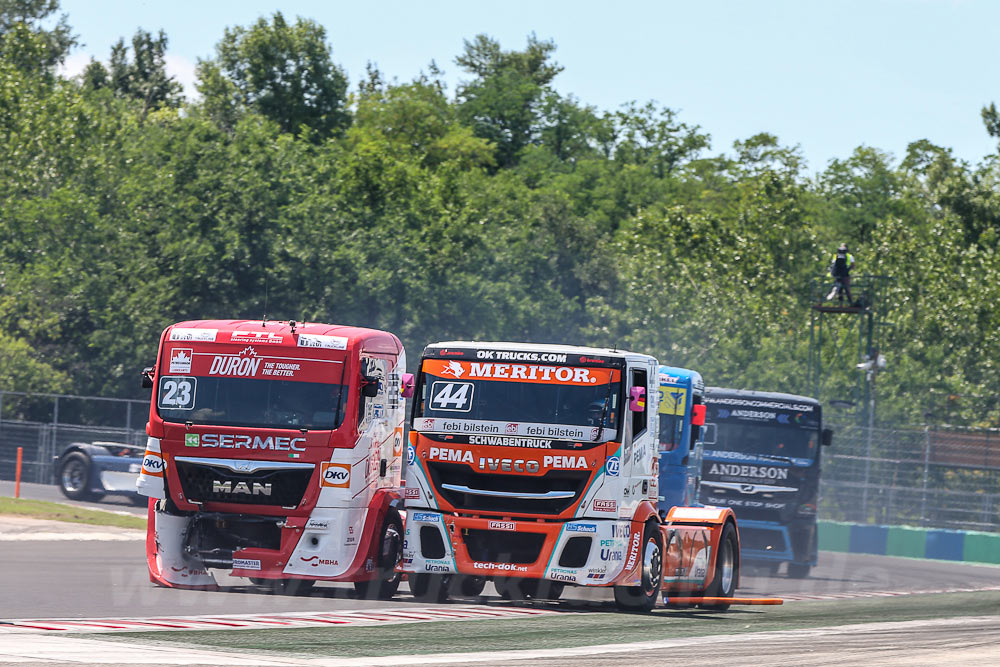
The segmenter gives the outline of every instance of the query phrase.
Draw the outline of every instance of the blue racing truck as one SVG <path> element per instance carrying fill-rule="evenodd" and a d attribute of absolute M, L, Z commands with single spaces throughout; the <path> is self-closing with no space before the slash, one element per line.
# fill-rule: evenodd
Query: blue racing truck
<path fill-rule="evenodd" d="M 692 506 L 698 504 L 698 480 L 701 469 L 702 447 L 700 439 L 700 425 L 704 423 L 705 407 L 703 403 L 704 383 L 699 372 L 686 369 L 661 365 L 659 371 L 660 402 L 658 407 L 659 419 L 658 459 L 659 511 L 662 517 L 674 506 Z"/>
<path fill-rule="evenodd" d="M 739 521 L 742 559 L 763 566 L 775 574 L 783 561 L 787 564 L 788 577 L 805 578 L 817 561 L 817 506 L 821 461 L 821 445 L 828 446 L 832 441 L 832 430 L 822 428 L 821 405 L 816 399 L 798 395 L 709 387 L 703 395 L 707 413 L 703 436 L 704 447 L 699 500 L 706 505 L 732 508 Z"/>

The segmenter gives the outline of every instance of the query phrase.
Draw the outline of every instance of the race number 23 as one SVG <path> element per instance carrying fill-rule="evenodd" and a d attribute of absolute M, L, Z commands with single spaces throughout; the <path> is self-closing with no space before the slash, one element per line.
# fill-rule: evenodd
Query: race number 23
<path fill-rule="evenodd" d="M 196 386 L 197 380 L 193 377 L 186 377 L 169 376 L 161 378 L 158 397 L 158 408 L 191 410 L 195 404 Z"/>
<path fill-rule="evenodd" d="M 465 382 L 448 382 L 438 381 L 432 383 L 431 392 L 431 409 L 436 410 L 469 412 L 471 408 L 475 388 L 473 383 Z"/>

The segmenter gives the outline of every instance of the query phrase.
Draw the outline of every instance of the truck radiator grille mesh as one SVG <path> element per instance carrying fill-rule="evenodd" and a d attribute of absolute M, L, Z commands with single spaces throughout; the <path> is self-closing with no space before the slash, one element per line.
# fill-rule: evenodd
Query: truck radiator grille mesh
<path fill-rule="evenodd" d="M 200 463 L 176 462 L 177 471 L 185 498 L 194 502 L 215 502 L 292 508 L 299 505 L 308 486 L 313 471 L 308 469 L 280 470 L 262 470 L 250 473 L 235 472 L 225 467 Z"/>

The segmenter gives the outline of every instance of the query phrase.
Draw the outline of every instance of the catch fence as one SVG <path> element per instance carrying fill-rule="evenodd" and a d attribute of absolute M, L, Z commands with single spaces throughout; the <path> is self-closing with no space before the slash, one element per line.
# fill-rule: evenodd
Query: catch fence
<path fill-rule="evenodd" d="M 954 429 L 928 426 L 920 429 L 845 426 L 836 430 L 833 446 L 824 450 L 819 512 L 822 519 L 888 525 L 907 525 L 949 529 L 1000 531 L 1000 429 Z"/>
<path fill-rule="evenodd" d="M 0 391 L 0 479 L 11 480 L 15 477 L 17 447 L 23 447 L 22 481 L 50 484 L 53 480 L 53 459 L 69 443 L 103 441 L 139 445 L 145 444 L 145 428 L 149 407 L 148 401 L 70 395 L 40 394 Z"/>
<path fill-rule="evenodd" d="M 823 451 L 819 516 L 825 520 L 972 530 L 1000 531 L 1000 429 L 961 430 L 936 427 L 912 428 L 869 428 L 851 425 L 835 426 L 834 444 Z M 145 423 L 148 417 L 148 402 L 140 400 L 0 391 L 0 479 L 14 479 L 17 447 L 24 447 L 23 481 L 45 483 L 53 482 L 52 460 L 68 443 L 104 441 L 141 445 L 145 443 Z"/>

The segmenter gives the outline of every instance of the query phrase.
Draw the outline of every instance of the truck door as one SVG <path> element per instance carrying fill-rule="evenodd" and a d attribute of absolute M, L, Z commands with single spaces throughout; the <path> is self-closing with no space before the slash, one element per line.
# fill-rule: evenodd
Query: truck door
<path fill-rule="evenodd" d="M 651 454 L 654 450 L 649 446 L 656 441 L 651 435 L 650 417 L 655 414 L 656 396 L 649 384 L 651 378 L 655 376 L 646 365 L 629 367 L 628 380 L 628 396 L 632 396 L 632 388 L 641 388 L 645 394 L 639 403 L 640 410 L 628 410 L 626 423 L 624 455 L 621 463 L 624 489 L 626 496 L 624 500 L 629 503 L 648 493 L 652 467 Z"/>
<path fill-rule="evenodd" d="M 377 487 L 389 485 L 388 469 L 392 462 L 393 448 L 393 434 L 390 424 L 388 373 L 390 364 L 382 358 L 361 356 L 362 387 L 359 396 L 358 413 L 360 440 L 359 445 L 369 448 L 369 457 L 366 477 L 369 482 L 375 477 Z"/>

